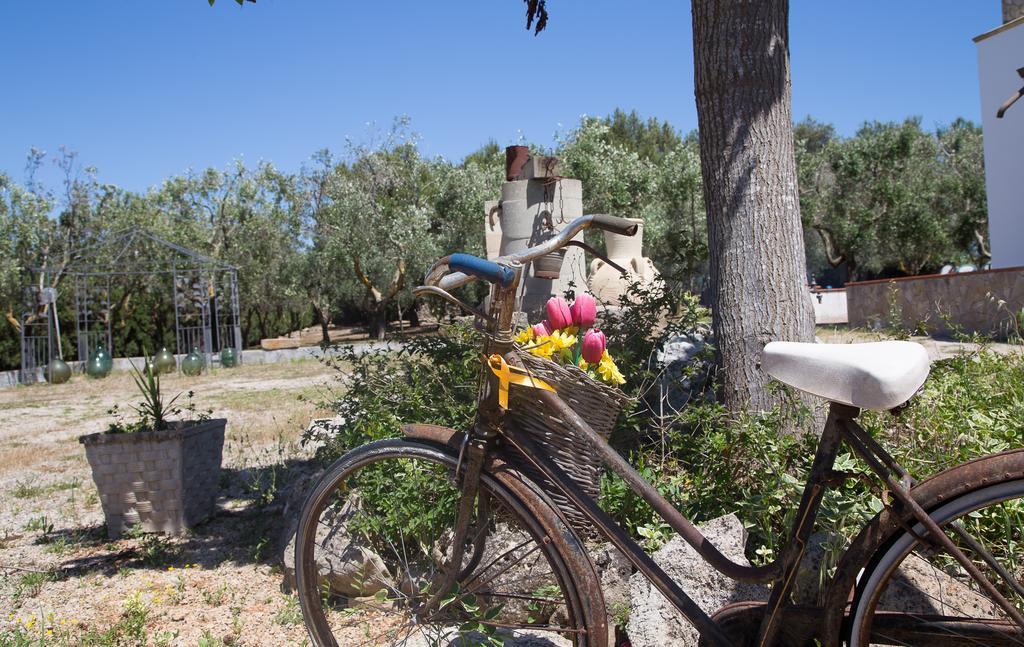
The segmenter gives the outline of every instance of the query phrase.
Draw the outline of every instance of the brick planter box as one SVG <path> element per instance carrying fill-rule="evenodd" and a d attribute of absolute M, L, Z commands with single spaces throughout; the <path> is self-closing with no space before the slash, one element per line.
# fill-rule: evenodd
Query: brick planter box
<path fill-rule="evenodd" d="M 226 419 L 212 419 L 196 423 L 182 423 L 176 428 L 156 432 L 116 433 L 96 433 L 80 437 L 99 493 L 109 536 L 117 539 L 129 526 L 140 524 L 143 531 L 150 532 L 180 533 L 209 517 L 214 509 L 220 474 Z"/>

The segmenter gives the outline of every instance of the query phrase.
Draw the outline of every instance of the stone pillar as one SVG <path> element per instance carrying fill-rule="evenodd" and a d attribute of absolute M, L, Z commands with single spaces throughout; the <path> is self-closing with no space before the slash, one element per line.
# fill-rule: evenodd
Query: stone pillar
<path fill-rule="evenodd" d="M 550 176 L 509 180 L 502 185 L 500 216 L 501 238 L 500 255 L 512 254 L 537 245 L 560 232 L 567 224 L 583 214 L 581 181 L 575 179 L 559 178 L 552 171 Z M 555 279 L 536 277 L 536 268 L 531 267 L 524 282 L 519 308 L 527 313 L 531 321 L 539 320 L 549 297 L 562 295 L 572 284 L 577 293 L 586 289 L 586 275 L 585 256 L 582 249 L 571 247 L 566 249 L 559 277 Z M 534 165 L 528 164 L 519 175 L 533 175 Z M 582 233 L 576 238 L 582 241 Z"/>

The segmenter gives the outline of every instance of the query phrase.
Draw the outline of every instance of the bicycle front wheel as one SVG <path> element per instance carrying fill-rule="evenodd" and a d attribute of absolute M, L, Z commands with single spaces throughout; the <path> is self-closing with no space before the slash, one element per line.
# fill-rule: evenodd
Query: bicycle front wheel
<path fill-rule="evenodd" d="M 882 549 L 860 578 L 851 617 L 849 644 L 859 647 L 869 645 L 1024 645 L 1024 631 L 974 579 L 917 524 L 900 533 Z M 996 483 L 956 497 L 929 513 L 931 517 L 978 568 L 1014 608 L 1024 613 L 1024 559 L 1020 552 L 1024 538 L 1024 479 Z"/>
<path fill-rule="evenodd" d="M 355 647 L 385 645 L 420 647 L 439 645 L 514 645 L 518 643 L 605 647 L 606 637 L 592 621 L 594 601 L 582 599 L 576 575 L 580 563 L 564 553 L 573 549 L 574 536 L 552 508 L 526 490 L 485 472 L 481 477 L 475 517 L 463 549 L 464 556 L 458 569 L 448 567 L 453 549 L 453 528 L 461 492 L 455 477 L 457 459 L 444 449 L 417 442 L 395 440 L 375 442 L 346 454 L 327 471 L 304 505 L 296 539 L 296 583 L 307 628 L 315 645 Z M 441 591 L 447 570 L 458 570 L 454 584 Z"/>

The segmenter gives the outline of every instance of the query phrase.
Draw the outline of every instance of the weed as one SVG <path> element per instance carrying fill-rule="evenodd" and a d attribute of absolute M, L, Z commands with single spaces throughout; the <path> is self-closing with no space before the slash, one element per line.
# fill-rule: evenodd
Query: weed
<path fill-rule="evenodd" d="M 126 647 L 146 644 L 148 636 L 145 628 L 149 618 L 150 609 L 141 599 L 140 595 L 136 593 L 125 601 L 124 609 L 118 622 L 105 631 L 89 630 L 78 636 L 75 644 L 85 647 Z"/>
<path fill-rule="evenodd" d="M 211 630 L 206 629 L 198 640 L 197 647 L 225 647 L 225 643 L 222 639 L 214 637 L 210 631 Z"/>
<path fill-rule="evenodd" d="M 223 585 L 213 590 L 202 589 L 201 594 L 203 599 L 206 604 L 213 607 L 218 607 L 222 605 L 227 597 L 228 589 L 227 585 Z"/>
<path fill-rule="evenodd" d="M 274 618 L 274 623 L 285 626 L 302 624 L 303 620 L 302 613 L 298 603 L 298 598 L 295 596 L 290 596 L 286 598 L 285 605 L 277 612 Z"/>
<path fill-rule="evenodd" d="M 14 590 L 13 601 L 15 605 L 25 598 L 32 598 L 38 595 L 46 582 L 52 581 L 53 577 L 52 573 L 48 572 L 39 572 L 35 571 L 23 573 L 18 579 Z"/>
<path fill-rule="evenodd" d="M 43 535 L 47 535 L 53 532 L 54 528 L 53 525 L 46 516 L 41 516 L 37 517 L 31 517 L 27 523 L 23 527 L 24 530 L 28 532 L 33 532 L 40 531 Z"/>
<path fill-rule="evenodd" d="M 64 554 L 69 550 L 71 542 L 67 536 L 62 535 L 57 537 L 46 539 L 46 541 L 40 542 L 46 545 L 45 552 L 60 556 Z"/>
<path fill-rule="evenodd" d="M 161 567 L 172 561 L 176 560 L 180 555 L 181 550 L 163 535 L 156 533 L 146 533 L 141 530 L 141 526 L 134 526 L 125 534 L 128 538 L 141 540 L 138 549 L 138 556 L 144 565 L 152 567 Z"/>
<path fill-rule="evenodd" d="M 154 634 L 152 638 L 154 647 L 172 647 L 174 641 L 178 636 L 180 632 L 176 631 L 162 631 Z"/>

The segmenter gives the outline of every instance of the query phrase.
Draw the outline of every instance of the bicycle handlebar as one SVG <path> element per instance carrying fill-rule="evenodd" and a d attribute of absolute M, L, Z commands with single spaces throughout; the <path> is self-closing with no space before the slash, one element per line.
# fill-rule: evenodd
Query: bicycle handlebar
<path fill-rule="evenodd" d="M 453 270 L 506 287 L 511 284 L 515 277 L 515 272 L 510 268 L 466 253 L 453 253 L 448 258 L 448 266 Z"/>
<path fill-rule="evenodd" d="M 424 281 L 427 286 L 435 286 L 447 291 L 472 282 L 476 277 L 495 282 L 501 282 L 494 279 L 500 276 L 489 266 L 497 266 L 509 271 L 503 264 L 509 264 L 515 262 L 525 264 L 564 247 L 581 231 L 591 226 L 614 233 L 626 236 L 634 236 L 638 229 L 637 223 L 621 218 L 605 214 L 583 215 L 570 223 L 558 234 L 540 244 L 517 253 L 499 257 L 496 262 L 486 261 L 464 254 L 454 254 L 439 261 L 428 271 Z M 467 257 L 488 264 L 484 266 L 478 264 L 456 267 L 452 260 L 461 257 L 457 262 L 466 262 Z"/>

